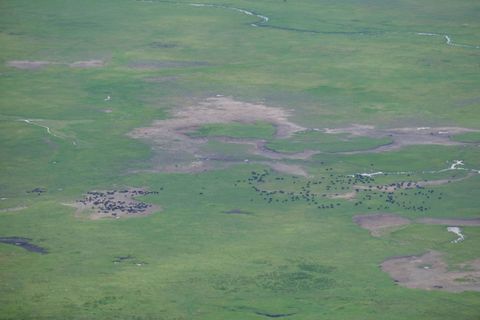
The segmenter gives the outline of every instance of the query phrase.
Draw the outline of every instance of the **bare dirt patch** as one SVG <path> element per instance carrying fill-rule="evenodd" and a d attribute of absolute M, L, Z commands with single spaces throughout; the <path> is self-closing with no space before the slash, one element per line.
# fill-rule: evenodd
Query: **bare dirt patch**
<path fill-rule="evenodd" d="M 448 271 L 448 265 L 443 261 L 441 253 L 434 251 L 431 251 L 419 256 L 394 257 L 384 261 L 381 265 L 382 270 L 390 275 L 394 281 L 404 287 L 431 290 L 440 290 L 453 292 L 474 291 L 480 291 L 480 260 L 477 260 L 459 265 L 460 271 Z"/>
<path fill-rule="evenodd" d="M 70 67 L 75 68 L 96 68 L 103 67 L 105 64 L 103 60 L 87 60 L 85 61 L 77 61 L 69 64 Z"/>
<path fill-rule="evenodd" d="M 456 226 L 480 226 L 480 218 L 463 218 L 465 219 L 459 218 L 421 218 L 416 220 L 417 223 L 435 225 Z"/>
<path fill-rule="evenodd" d="M 13 67 L 18 69 L 31 70 L 39 69 L 51 65 L 67 65 L 73 68 L 94 68 L 103 67 L 105 64 L 103 60 L 96 60 L 76 61 L 72 63 L 57 62 L 51 61 L 41 61 L 19 60 L 14 60 L 6 62 L 7 66 Z"/>
<path fill-rule="evenodd" d="M 126 216 L 144 216 L 160 210 L 161 208 L 157 206 L 133 199 L 138 196 L 143 196 L 151 194 L 156 194 L 159 192 L 153 191 L 147 191 L 143 189 L 124 189 L 122 190 L 100 191 L 89 191 L 82 200 L 77 200 L 74 206 L 78 209 L 77 214 L 87 211 L 92 213 L 91 218 L 95 219 L 107 217 L 112 218 L 118 218 Z"/>
<path fill-rule="evenodd" d="M 287 138 L 297 132 L 308 130 L 317 130 L 332 134 L 347 133 L 354 136 L 381 137 L 390 137 L 394 142 L 390 144 L 366 150 L 349 152 L 341 152 L 337 154 L 349 154 L 375 152 L 385 152 L 401 148 L 408 145 L 427 144 L 458 145 L 462 143 L 449 140 L 451 135 L 475 130 L 455 127 L 376 129 L 372 126 L 354 125 L 346 128 L 328 129 L 307 129 L 289 121 L 291 110 L 271 107 L 261 104 L 250 103 L 237 101 L 229 97 L 218 95 L 190 105 L 173 110 L 170 115 L 169 119 L 154 121 L 150 126 L 136 129 L 129 133 L 130 137 L 145 140 L 152 144 L 157 152 L 155 158 L 153 172 L 200 172 L 227 166 L 244 161 L 252 163 L 263 163 L 278 171 L 307 177 L 305 170 L 299 164 L 293 165 L 274 162 L 268 160 L 306 160 L 322 152 L 314 150 L 307 150 L 296 153 L 284 153 L 269 149 L 266 145 L 267 141 L 262 139 L 238 138 L 224 136 L 206 137 L 195 137 L 190 134 L 207 124 L 226 124 L 234 122 L 249 124 L 260 122 L 266 122 L 272 124 L 276 129 L 275 139 Z M 237 144 L 249 146 L 246 152 L 234 159 L 218 160 L 227 157 L 219 146 L 215 152 L 207 152 L 203 146 L 212 141 L 216 141 L 228 144 Z M 132 67 L 143 68 L 154 68 L 184 66 L 184 62 L 172 61 L 149 61 L 132 62 Z M 448 181 L 442 181 L 417 182 L 415 187 L 448 183 Z M 383 191 L 390 192 L 399 186 L 382 186 Z M 248 155 L 259 156 L 266 159 L 252 159 L 248 159 Z M 163 79 L 151 79 L 146 81 L 163 81 Z M 401 189 L 409 186 L 400 186 Z"/>
<path fill-rule="evenodd" d="M 213 97 L 191 106 L 178 109 L 173 111 L 170 119 L 154 121 L 152 125 L 148 127 L 135 129 L 128 135 L 134 138 L 143 139 L 153 144 L 155 149 L 161 153 L 161 165 L 156 167 L 156 171 L 183 172 L 197 172 L 209 169 L 211 164 L 204 160 L 210 155 L 202 154 L 201 146 L 208 142 L 210 138 L 192 138 L 188 134 L 197 128 L 207 124 L 222 124 L 237 122 L 252 124 L 262 121 L 273 124 L 276 128 L 276 137 L 285 139 L 295 132 L 304 130 L 304 128 L 289 121 L 290 111 L 279 108 L 270 107 L 263 105 L 236 101 L 231 98 L 223 97 Z M 210 139 L 232 143 L 252 145 L 252 154 L 259 154 L 266 157 L 265 152 L 261 152 L 263 142 L 253 139 L 240 139 L 216 137 Z M 276 155 L 268 158 L 280 158 Z"/>
<path fill-rule="evenodd" d="M 288 137 L 293 133 L 305 129 L 287 120 L 290 113 L 284 109 L 268 107 L 263 105 L 240 102 L 224 97 L 217 97 L 215 98 L 209 98 L 195 106 L 186 107 L 172 112 L 172 118 L 164 120 L 160 120 L 154 121 L 150 127 L 138 128 L 130 133 L 131 137 L 151 140 L 156 144 L 164 148 L 175 150 L 182 149 L 186 146 L 190 149 L 195 150 L 200 141 L 192 138 L 185 134 L 193 128 L 208 124 L 223 124 L 233 122 L 241 122 L 251 124 L 261 121 L 265 121 L 273 124 L 277 126 L 277 137 Z"/>
<path fill-rule="evenodd" d="M 369 230 L 372 236 L 378 237 L 395 228 L 410 224 L 410 220 L 393 214 L 370 214 L 368 215 L 358 215 L 353 217 L 353 221 L 358 225 L 363 228 Z"/>
<path fill-rule="evenodd" d="M 18 69 L 33 70 L 42 68 L 51 64 L 51 62 L 47 61 L 39 61 L 19 60 L 14 60 L 6 62 L 8 63 L 5 64 L 10 67 L 13 67 Z"/>

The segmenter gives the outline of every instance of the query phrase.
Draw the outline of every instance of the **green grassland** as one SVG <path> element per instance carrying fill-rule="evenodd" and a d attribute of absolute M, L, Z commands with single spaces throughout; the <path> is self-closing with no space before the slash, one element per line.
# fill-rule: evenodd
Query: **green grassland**
<path fill-rule="evenodd" d="M 0 237 L 26 237 L 49 251 L 42 255 L 0 242 L 0 319 L 264 319 L 283 314 L 285 319 L 479 319 L 480 292 L 456 293 L 405 288 L 394 283 L 378 266 L 386 258 L 440 250 L 451 267 L 480 257 L 480 227 L 464 227 L 465 242 L 451 243 L 456 237 L 443 226 L 412 224 L 377 239 L 351 221 L 354 215 L 382 211 L 414 219 L 421 217 L 478 217 L 480 205 L 480 175 L 474 174 L 463 180 L 416 190 L 395 191 L 393 196 L 401 205 L 385 203 L 385 196 L 375 191 L 361 191 L 362 202 L 327 198 L 323 194 L 351 192 L 355 188 L 348 177 L 357 173 L 387 172 L 359 185 L 467 177 L 469 170 L 440 171 L 463 159 L 465 169 L 480 170 L 478 133 L 467 133 L 451 138 L 469 144 L 456 146 L 421 145 L 384 153 L 334 154 L 340 151 L 363 150 L 386 144 L 391 140 L 328 134 L 310 131 L 298 133 L 287 139 L 275 139 L 272 124 L 213 124 L 199 128 L 193 136 L 266 139 L 268 148 L 285 152 L 309 150 L 323 151 L 309 159 L 284 161 L 305 167 L 307 178 L 278 173 L 247 152 L 248 147 L 211 140 L 202 147 L 204 151 L 238 159 L 250 158 L 251 163 L 234 164 L 212 171 L 187 174 L 154 172 L 150 170 L 162 156 L 146 142 L 126 135 L 135 128 L 148 126 L 153 120 L 169 118 L 171 111 L 219 94 L 245 101 L 293 110 L 290 120 L 305 127 L 326 128 L 362 124 L 380 127 L 455 126 L 480 129 L 479 99 L 480 5 L 473 1 L 403 1 L 226 0 L 213 7 L 190 6 L 186 1 L 83 0 L 3 0 L 0 7 Z M 143 217 L 92 220 L 64 204 L 73 202 L 90 190 L 110 190 L 124 187 L 141 187 L 160 192 L 138 199 L 161 206 L 162 211 Z M 7 65 L 12 60 L 48 61 L 57 63 L 34 69 L 18 69 Z M 105 66 L 96 68 L 68 67 L 71 62 L 103 59 Z M 243 14 L 232 7 L 248 10 L 271 18 L 263 25 L 256 16 Z M 293 200 L 279 193 L 266 196 L 253 188 L 269 192 L 283 190 L 299 196 Z M 318 195 L 317 204 L 302 197 L 303 187 Z M 457 43 L 468 46 L 450 46 L 445 42 L 446 33 Z M 230 210 L 241 210 L 249 214 L 226 214 Z M 419 36 L 418 32 L 434 33 L 440 36 Z M 42 187 L 44 194 L 27 192 Z M 16 212 L 5 209 L 27 207 Z"/>
<path fill-rule="evenodd" d="M 261 138 L 268 139 L 273 137 L 275 133 L 275 128 L 271 124 L 267 123 L 244 124 L 242 123 L 230 123 L 226 125 L 222 124 L 215 124 L 205 125 L 190 134 L 190 135 L 194 137 L 225 136 L 235 138 Z"/>
<path fill-rule="evenodd" d="M 459 134 L 452 137 L 453 140 L 458 141 L 470 143 L 479 143 L 480 141 L 480 133 L 476 132 L 467 132 L 469 133 Z"/>

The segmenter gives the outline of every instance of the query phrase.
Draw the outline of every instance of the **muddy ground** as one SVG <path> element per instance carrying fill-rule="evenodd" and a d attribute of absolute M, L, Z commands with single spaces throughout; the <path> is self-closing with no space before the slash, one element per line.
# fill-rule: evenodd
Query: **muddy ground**
<path fill-rule="evenodd" d="M 353 217 L 353 221 L 358 225 L 363 228 L 369 230 L 372 236 L 378 237 L 394 229 L 410 224 L 410 220 L 393 214 L 383 214 L 378 214 L 358 215 Z"/>
<path fill-rule="evenodd" d="M 143 189 L 123 189 L 121 190 L 99 191 L 91 191 L 87 193 L 83 199 L 76 201 L 75 206 L 77 209 L 77 214 L 81 214 L 83 212 L 90 212 L 92 219 L 105 218 L 105 217 L 114 218 L 138 216 L 144 216 L 160 210 L 162 209 L 158 206 L 135 200 L 135 197 L 159 193 L 155 191 L 147 191 Z"/>
<path fill-rule="evenodd" d="M 134 138 L 147 140 L 163 155 L 162 164 L 155 167 L 158 171 L 177 172 L 196 172 L 208 170 L 212 168 L 208 154 L 202 154 L 201 147 L 210 140 L 215 140 L 229 143 L 246 144 L 251 146 L 251 154 L 259 154 L 264 157 L 272 159 L 284 158 L 275 153 L 271 156 L 257 150 L 262 150 L 261 141 L 253 139 L 237 139 L 225 137 L 207 138 L 194 138 L 187 135 L 205 124 L 227 124 L 233 122 L 239 122 L 247 124 L 253 124 L 261 121 L 270 123 L 276 127 L 276 138 L 286 138 L 299 131 L 306 129 L 288 120 L 291 113 L 287 110 L 262 105 L 236 101 L 226 97 L 214 97 L 190 106 L 172 111 L 170 119 L 154 121 L 151 126 L 133 130 L 129 135 Z M 297 172 L 305 173 L 303 169 L 296 168 Z M 277 163 L 271 165 L 285 168 Z M 243 161 L 248 159 L 240 159 Z M 225 161 L 231 163 L 233 161 Z"/>
<path fill-rule="evenodd" d="M 68 66 L 74 68 L 94 68 L 103 67 L 106 63 L 102 60 L 93 60 L 77 61 L 70 63 L 59 62 L 49 61 L 41 61 L 19 60 L 13 60 L 6 63 L 7 66 L 25 70 L 34 70 L 46 67 L 50 65 L 63 65 Z"/>
<path fill-rule="evenodd" d="M 427 253 L 417 256 L 395 257 L 386 260 L 381 264 L 381 268 L 384 272 L 388 273 L 395 282 L 404 287 L 431 290 L 438 290 L 454 292 L 473 291 L 480 291 L 480 261 L 479 259 L 456 266 L 455 271 L 450 271 L 447 264 L 444 261 L 441 253 L 434 251 L 428 251 Z"/>
<path fill-rule="evenodd" d="M 285 160 L 306 160 L 322 152 L 317 150 L 306 150 L 296 153 L 281 153 L 266 147 L 267 140 L 259 139 L 235 138 L 222 136 L 214 137 L 192 137 L 188 135 L 206 124 L 227 124 L 233 122 L 252 124 L 260 121 L 272 124 L 276 129 L 275 139 L 287 138 L 299 131 L 314 130 L 332 134 L 345 133 L 355 136 L 365 136 L 375 138 L 388 137 L 394 141 L 390 144 L 361 151 L 340 152 L 336 154 L 350 154 L 376 152 L 387 152 L 411 145 L 431 144 L 444 145 L 463 145 L 463 143 L 450 140 L 452 135 L 476 130 L 454 127 L 422 128 L 405 128 L 379 129 L 372 126 L 353 125 L 345 128 L 329 129 L 315 129 L 303 127 L 289 120 L 292 111 L 259 104 L 236 101 L 231 97 L 215 96 L 172 111 L 168 119 L 154 121 L 150 126 L 136 129 L 129 133 L 130 137 L 146 140 L 158 151 L 158 157 L 155 161 L 153 171 L 158 172 L 200 172 L 227 166 L 236 162 L 230 159 L 226 161 L 217 160 L 211 163 L 212 158 L 222 158 L 221 154 L 212 155 L 203 153 L 202 146 L 211 141 L 217 141 L 230 144 L 247 145 L 249 154 L 266 158 L 263 162 L 278 171 L 287 172 L 298 175 L 307 175 L 303 167 L 297 164 L 295 168 L 280 161 Z M 153 61 L 141 61 L 133 63 L 132 67 L 177 67 L 177 62 Z M 236 159 L 238 163 L 249 159 Z M 433 181 L 423 185 L 433 185 Z M 269 160 L 276 160 L 275 164 Z"/>
<path fill-rule="evenodd" d="M 0 237 L 0 243 L 8 244 L 18 246 L 28 251 L 42 254 L 46 254 L 48 252 L 46 249 L 31 243 L 29 242 L 33 240 L 29 238 L 17 237 Z"/>

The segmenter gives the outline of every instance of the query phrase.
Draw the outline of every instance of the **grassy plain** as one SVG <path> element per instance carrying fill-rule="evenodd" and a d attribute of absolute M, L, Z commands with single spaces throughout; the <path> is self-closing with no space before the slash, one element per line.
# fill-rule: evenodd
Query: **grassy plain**
<path fill-rule="evenodd" d="M 409 289 L 396 284 L 378 265 L 391 256 L 421 254 L 429 250 L 441 251 L 450 266 L 480 258 L 480 227 L 464 227 L 465 242 L 451 243 L 457 237 L 439 225 L 412 224 L 377 239 L 351 221 L 354 215 L 383 211 L 414 219 L 421 217 L 473 218 L 480 214 L 480 164 L 477 132 L 452 137 L 469 144 L 411 146 L 390 152 L 343 155 L 334 152 L 364 150 L 390 141 L 356 137 L 346 142 L 321 132 L 298 133 L 288 139 L 276 139 L 269 123 L 213 125 L 199 129 L 200 135 L 267 139 L 274 150 L 293 153 L 306 149 L 331 151 L 305 159 L 284 160 L 287 164 L 303 166 L 310 176 L 302 178 L 276 172 L 242 146 L 210 140 L 204 147 L 208 151 L 257 160 L 211 171 L 179 174 L 151 170 L 162 154 L 145 141 L 130 138 L 126 134 L 155 120 L 168 118 L 171 111 L 219 94 L 239 100 L 292 110 L 290 120 L 305 127 L 330 128 L 360 124 L 383 128 L 454 126 L 480 129 L 479 99 L 480 5 L 473 1 L 322 1 L 226 0 L 218 7 L 194 7 L 185 2 L 112 0 L 58 1 L 2 0 L 0 10 L 0 237 L 24 236 L 49 251 L 43 255 L 0 243 L 0 319 L 264 319 L 283 315 L 288 319 L 479 319 L 480 293 Z M 463 180 L 427 187 L 442 198 L 417 195 L 418 190 L 395 191 L 396 200 L 428 207 L 426 212 L 388 204 L 380 193 L 364 192 L 371 199 L 358 205 L 348 199 L 325 199 L 321 202 L 335 207 L 323 211 L 309 201 L 270 201 L 251 187 L 298 192 L 310 181 L 341 179 L 353 174 L 380 171 L 392 174 L 375 176 L 374 184 L 469 177 Z M 64 203 L 72 203 L 88 191 L 118 189 L 125 187 L 143 187 L 160 193 L 139 199 L 162 206 L 162 211 L 146 217 L 92 220 Z M 352 192 L 353 185 L 339 181 L 327 191 L 326 183 L 313 190 L 319 194 Z M 50 61 L 50 65 L 24 69 L 9 66 L 11 60 Z M 233 10 L 231 6 L 270 17 L 266 24 L 253 27 L 259 18 Z M 70 63 L 102 59 L 104 66 L 87 68 L 71 67 Z M 249 184 L 253 172 L 269 172 L 267 183 Z M 464 160 L 464 170 L 441 171 L 451 166 L 454 160 Z M 448 46 L 445 35 L 449 35 L 454 43 L 468 46 Z M 250 214 L 227 214 L 236 209 Z M 42 193 L 29 192 L 37 188 L 46 190 Z M 422 37 L 421 32 L 439 35 Z"/>

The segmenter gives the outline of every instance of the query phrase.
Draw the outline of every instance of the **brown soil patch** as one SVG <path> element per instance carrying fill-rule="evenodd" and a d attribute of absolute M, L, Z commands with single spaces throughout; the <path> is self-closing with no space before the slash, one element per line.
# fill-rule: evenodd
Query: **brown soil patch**
<path fill-rule="evenodd" d="M 190 133 L 207 124 L 225 124 L 233 122 L 252 124 L 259 122 L 267 122 L 275 126 L 277 139 L 287 138 L 296 132 L 309 130 L 288 120 L 291 111 L 279 108 L 275 108 L 264 105 L 237 101 L 231 98 L 218 95 L 192 105 L 177 109 L 172 111 L 169 119 L 154 121 L 150 126 L 136 129 L 129 133 L 130 137 L 146 140 L 152 144 L 157 151 L 154 161 L 154 172 L 199 172 L 214 169 L 248 160 L 248 155 L 253 155 L 272 160 L 305 160 L 322 152 L 310 150 L 296 153 L 284 153 L 269 149 L 266 145 L 266 140 L 256 139 L 235 138 L 222 136 L 212 137 L 191 137 Z M 325 129 L 325 133 L 347 133 L 354 135 L 376 137 L 391 137 L 394 142 L 388 145 L 360 151 L 350 152 L 340 152 L 340 154 L 351 154 L 369 152 L 383 152 L 398 149 L 404 146 L 418 144 L 441 144 L 450 145 L 463 144 L 449 139 L 451 135 L 475 130 L 454 127 L 378 129 L 371 126 L 355 125 L 347 128 Z M 209 161 L 213 159 L 220 159 L 225 156 L 222 151 L 206 152 L 202 146 L 213 140 L 230 144 L 240 144 L 249 146 L 243 159 Z M 278 171 L 298 175 L 307 176 L 305 170 L 300 166 L 261 160 L 265 164 Z M 140 68 L 185 66 L 184 62 L 172 61 L 138 61 L 132 63 L 132 67 Z M 434 185 L 448 183 L 447 179 L 438 181 L 418 182 L 416 186 Z M 397 186 L 380 186 L 387 192 L 392 192 Z M 253 159 L 250 163 L 260 162 L 259 158 Z M 401 189 L 409 186 L 400 186 Z M 354 196 L 348 195 L 349 199 Z"/>
<path fill-rule="evenodd" d="M 406 146 L 415 145 L 465 145 L 465 143 L 454 141 L 451 140 L 451 136 L 462 133 L 479 131 L 473 129 L 457 127 L 434 127 L 412 128 L 403 128 L 381 129 L 366 125 L 351 125 L 353 126 L 343 128 L 327 129 L 323 130 L 327 133 L 335 134 L 346 133 L 356 136 L 365 136 L 374 138 L 389 137 L 394 141 L 390 144 L 366 150 L 346 152 L 339 152 L 339 154 L 354 154 L 374 152 L 386 152 L 400 149 Z"/>
<path fill-rule="evenodd" d="M 171 119 L 161 120 L 157 120 L 149 127 L 136 129 L 129 135 L 135 138 L 150 139 L 155 143 L 163 147 L 175 150 L 182 149 L 186 146 L 191 149 L 195 150 L 200 141 L 192 138 L 184 134 L 193 128 L 208 124 L 222 124 L 233 122 L 241 122 L 253 124 L 259 121 L 267 121 L 277 126 L 277 137 L 288 137 L 293 133 L 305 129 L 287 120 L 290 113 L 283 109 L 268 107 L 263 105 L 240 102 L 224 97 L 211 98 L 194 106 L 187 107 L 174 111 Z"/>
<path fill-rule="evenodd" d="M 103 67 L 104 65 L 104 61 L 100 60 L 88 60 L 86 61 L 77 61 L 70 64 L 69 65 L 70 67 L 75 68 L 94 68 Z"/>
<path fill-rule="evenodd" d="M 33 70 L 42 68 L 51 64 L 51 62 L 47 61 L 39 61 L 19 60 L 13 60 L 7 62 L 7 66 L 16 68 L 20 69 L 24 69 L 29 70 L 27 69 Z"/>
<path fill-rule="evenodd" d="M 466 219 L 458 218 L 421 218 L 416 220 L 417 223 L 427 224 L 434 225 L 457 226 L 459 227 L 462 226 L 480 226 L 480 218 L 464 218 Z"/>
<path fill-rule="evenodd" d="M 13 67 L 19 69 L 32 70 L 39 69 L 45 67 L 49 65 L 67 65 L 73 68 L 89 68 L 104 67 L 104 61 L 100 60 L 95 60 L 77 61 L 72 63 L 68 63 L 48 61 L 40 61 L 18 60 L 7 61 L 7 66 Z"/>
<path fill-rule="evenodd" d="M 210 155 L 202 154 L 201 146 L 209 141 L 214 139 L 230 143 L 247 144 L 252 146 L 251 154 L 259 154 L 266 157 L 266 152 L 261 152 L 263 142 L 252 139 L 236 139 L 223 137 L 211 138 L 192 138 L 187 134 L 197 128 L 207 124 L 223 124 L 233 122 L 239 122 L 251 124 L 261 121 L 272 123 L 276 128 L 276 137 L 285 138 L 296 132 L 305 129 L 289 121 L 290 112 L 284 109 L 269 107 L 264 105 L 241 102 L 225 97 L 216 97 L 207 99 L 195 105 L 175 110 L 171 113 L 171 119 L 153 121 L 152 125 L 148 127 L 135 129 L 128 135 L 134 138 L 144 139 L 152 143 L 159 153 L 162 165 L 156 170 L 174 172 L 195 172 L 207 170 L 210 163 L 198 159 L 207 159 Z M 276 154 L 269 157 L 275 159 L 282 158 Z M 282 170 L 285 166 L 275 165 Z"/>
<path fill-rule="evenodd" d="M 431 290 L 440 290 L 453 292 L 474 291 L 480 291 L 480 259 L 459 265 L 461 271 L 448 271 L 448 265 L 443 261 L 441 253 L 434 251 L 430 251 L 420 256 L 395 257 L 388 259 L 381 264 L 382 270 L 390 275 L 394 281 L 404 287 Z"/>
<path fill-rule="evenodd" d="M 78 209 L 77 214 L 86 211 L 92 212 L 91 218 L 95 219 L 107 217 L 113 218 L 117 218 L 125 216 L 140 216 L 147 215 L 160 210 L 160 207 L 133 199 L 138 196 L 142 196 L 152 194 L 156 194 L 159 192 L 146 191 L 143 189 L 125 189 L 121 190 L 101 191 L 89 191 L 82 200 L 77 200 L 74 206 Z"/>
<path fill-rule="evenodd" d="M 410 220 L 396 215 L 390 214 L 370 214 L 368 215 L 358 215 L 353 217 L 353 221 L 361 227 L 370 231 L 371 235 L 377 237 L 395 228 L 410 224 Z"/>

